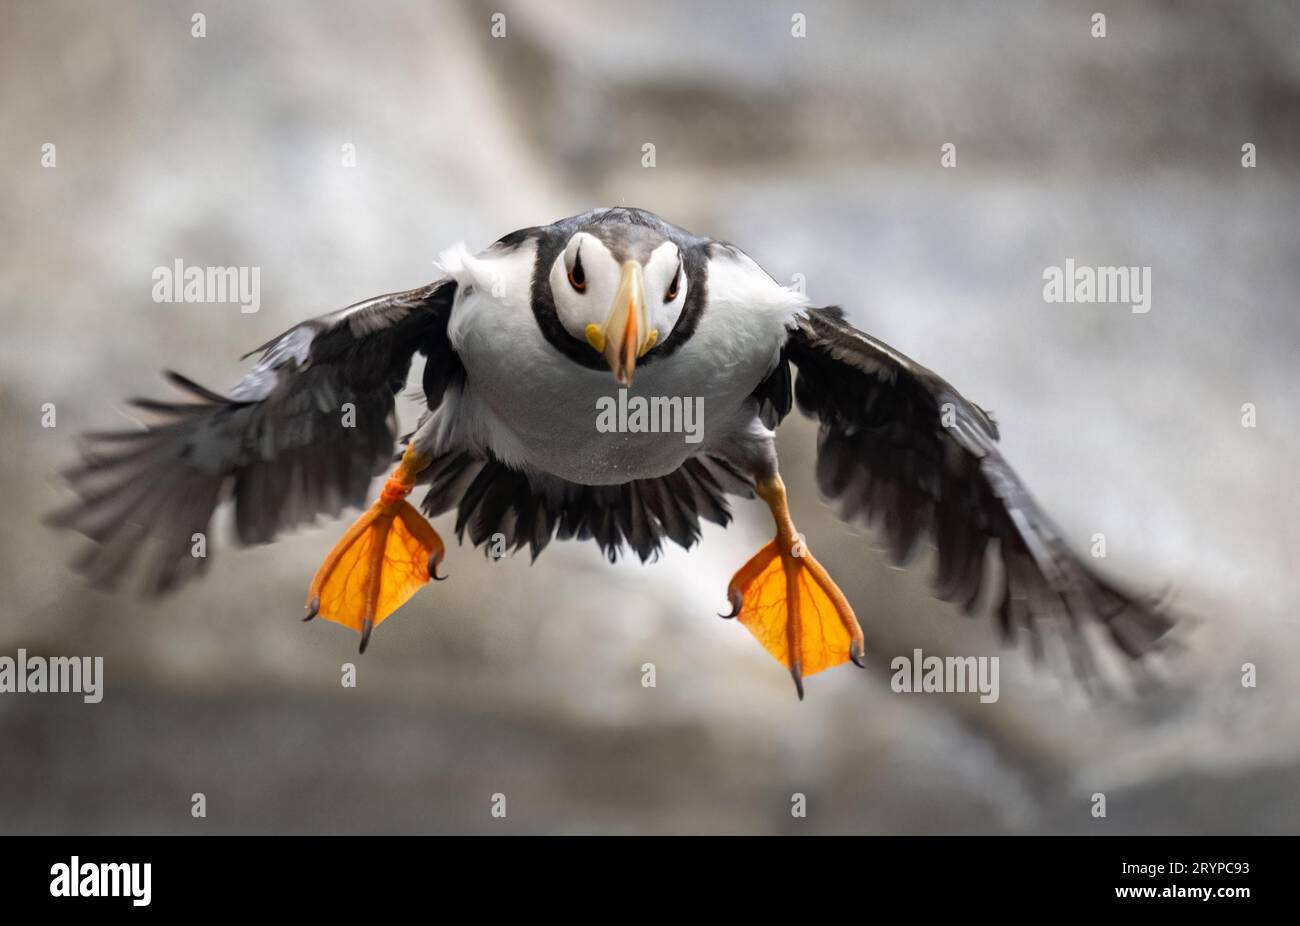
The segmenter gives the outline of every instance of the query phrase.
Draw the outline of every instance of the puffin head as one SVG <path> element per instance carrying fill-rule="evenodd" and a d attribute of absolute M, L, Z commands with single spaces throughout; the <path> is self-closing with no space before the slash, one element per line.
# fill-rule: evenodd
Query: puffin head
<path fill-rule="evenodd" d="M 660 228 L 619 216 L 631 211 L 611 210 L 573 232 L 548 272 L 557 317 L 567 333 L 604 357 L 620 386 L 630 386 L 638 359 L 667 338 L 680 317 L 689 286 L 684 257 L 679 246 Z"/>

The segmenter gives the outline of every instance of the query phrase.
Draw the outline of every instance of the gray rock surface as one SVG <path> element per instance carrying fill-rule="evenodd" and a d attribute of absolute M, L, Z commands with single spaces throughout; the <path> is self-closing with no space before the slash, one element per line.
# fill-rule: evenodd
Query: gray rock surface
<path fill-rule="evenodd" d="M 192 38 L 188 8 L 55 1 L 0 10 L 0 162 L 4 173 L 0 369 L 0 652 L 103 655 L 107 695 L 95 706 L 73 697 L 0 694 L 0 833 L 198 832 L 1277 833 L 1300 829 L 1300 626 L 1297 609 L 1300 294 L 1300 9 L 1286 2 L 1118 9 L 1099 40 L 1078 4 L 802 3 L 808 37 L 792 39 L 786 6 L 672 1 L 644 4 L 206 3 L 207 38 Z M 603 204 L 635 204 L 742 245 L 781 282 L 802 273 L 815 301 L 843 303 L 857 323 L 930 366 L 1000 417 L 1006 452 L 1081 551 L 1104 532 L 1109 572 L 1148 589 L 1170 586 L 1177 606 L 1198 616 L 1163 686 L 1143 697 L 1092 702 L 927 594 L 925 561 L 902 573 L 820 506 L 811 474 L 814 427 L 792 417 L 780 441 L 797 522 L 863 618 L 872 668 L 813 677 L 800 705 L 786 676 L 740 627 L 715 619 L 729 576 L 770 534 L 761 506 L 739 503 L 736 524 L 651 565 L 604 563 L 595 548 L 556 544 L 535 565 L 451 547 L 447 583 L 424 591 L 379 631 L 364 658 L 341 627 L 298 623 L 305 584 L 344 524 L 326 523 L 265 548 L 234 550 L 221 530 L 208 580 L 158 603 L 86 590 L 64 565 L 81 540 L 40 527 L 40 514 L 67 498 L 56 476 L 80 430 L 114 423 L 120 398 L 163 391 L 156 370 L 172 366 L 217 389 L 238 378 L 240 354 L 303 317 L 430 279 L 438 251 Z M 888 662 L 917 646 L 931 654 L 1002 654 L 1002 699 L 892 693 Z M 1153 309 L 1043 303 L 1042 270 L 1065 261 L 1152 267 Z M 263 309 L 153 303 L 151 271 L 180 257 L 190 264 L 260 266 Z M 939 167 L 942 143 L 957 144 L 958 167 Z M 340 687 L 343 662 L 358 665 L 358 688 Z M 190 817 L 192 793 L 207 794 L 208 818 Z M 1258 665 L 1258 688 L 1241 687 L 1242 663 Z M 1258 145 L 1258 167 L 1240 166 L 1242 143 Z M 1094 792 L 1108 795 L 1107 819 L 1090 816 Z M 57 168 L 39 166 L 43 143 L 57 144 Z M 488 815 L 495 792 L 508 796 L 507 818 Z M 807 819 L 790 816 L 794 792 L 808 796 Z M 1257 405 L 1258 428 L 1240 426 L 1244 402 Z M 42 403 L 56 404 L 57 428 L 41 428 Z M 644 663 L 656 664 L 658 687 L 641 687 Z M 345 143 L 356 144 L 357 167 L 339 166 Z M 488 34 L 496 11 L 506 14 L 506 37 Z M 655 144 L 656 167 L 642 167 L 643 144 Z"/>

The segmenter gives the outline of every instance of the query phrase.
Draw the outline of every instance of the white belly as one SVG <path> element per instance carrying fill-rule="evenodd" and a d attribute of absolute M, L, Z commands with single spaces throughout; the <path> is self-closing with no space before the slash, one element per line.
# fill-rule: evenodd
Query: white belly
<path fill-rule="evenodd" d="M 661 413 L 657 430 L 637 430 L 637 420 L 619 415 L 612 431 L 601 415 L 621 391 L 611 372 L 579 367 L 547 342 L 536 322 L 529 299 L 532 247 L 490 261 L 460 256 L 456 275 L 463 288 L 474 283 L 473 292 L 455 303 L 449 325 L 450 340 L 467 372 L 466 389 L 458 401 L 446 402 L 437 417 L 442 442 L 483 449 L 515 468 L 538 470 L 581 484 L 613 484 L 668 475 L 691 456 L 727 445 L 729 438 L 752 429 L 755 415 L 749 396 L 775 364 L 791 319 L 807 300 L 778 286 L 744 255 L 709 264 L 709 300 L 692 335 L 671 355 L 637 369 L 625 405 L 630 412 L 638 400 L 670 408 L 667 426 Z M 494 298 L 490 285 L 493 278 L 515 281 Z M 686 404 L 697 414 L 686 421 Z M 673 426 L 672 408 L 682 409 Z"/>
<path fill-rule="evenodd" d="M 507 464 L 541 470 L 577 483 L 610 484 L 668 475 L 690 456 L 716 445 L 749 422 L 744 402 L 767 372 L 768 364 L 742 360 L 716 367 L 696 361 L 683 350 L 636 372 L 632 387 L 622 392 L 611 373 L 580 368 L 542 340 L 533 362 L 514 366 L 500 361 L 499 346 L 487 349 L 470 336 L 459 351 L 467 372 L 467 391 L 457 413 L 474 424 L 478 440 Z"/>

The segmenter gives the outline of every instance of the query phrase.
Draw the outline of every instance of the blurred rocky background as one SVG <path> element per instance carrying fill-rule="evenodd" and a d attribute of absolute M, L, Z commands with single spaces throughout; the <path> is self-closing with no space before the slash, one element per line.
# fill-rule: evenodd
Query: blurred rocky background
<path fill-rule="evenodd" d="M 1300 828 L 1300 678 L 1297 351 L 1300 346 L 1300 4 L 1105 3 L 1107 37 L 1092 37 L 1091 7 L 1077 3 L 532 3 L 50 2 L 9 2 L 0 13 L 0 267 L 0 654 L 103 655 L 107 690 L 97 706 L 73 696 L 0 694 L 0 833 L 456 832 L 525 833 L 1278 833 Z M 90 591 L 65 566 L 83 541 L 38 523 L 68 496 L 56 472 L 73 459 L 76 432 L 119 424 L 123 397 L 167 392 L 156 371 L 172 366 L 217 389 L 241 375 L 240 354 L 304 317 L 432 279 L 438 251 L 459 239 L 480 248 L 503 233 L 603 204 L 634 204 L 744 247 L 782 283 L 801 274 L 814 301 L 843 303 L 857 323 L 933 368 L 1000 417 L 1006 452 L 1079 550 L 1107 535 L 1106 572 L 1146 589 L 1170 588 L 1175 606 L 1198 617 L 1152 693 L 1094 701 L 927 594 L 927 561 L 901 572 L 821 507 L 812 479 L 814 428 L 794 415 L 780 439 L 797 521 L 863 618 L 872 668 L 817 675 L 799 704 L 788 677 L 740 626 L 716 619 L 730 575 L 771 533 L 765 509 L 739 502 L 734 526 L 650 565 L 604 563 L 596 549 L 568 543 L 494 564 L 467 547 L 449 550 L 450 581 L 423 591 L 357 657 L 355 636 L 332 624 L 299 622 L 305 586 L 344 523 L 326 523 L 265 548 L 235 549 L 218 528 L 208 579 L 160 602 Z M 889 661 L 918 647 L 932 655 L 1002 655 L 1001 699 L 892 693 Z M 180 258 L 187 264 L 261 267 L 262 310 L 152 302 L 152 270 Z M 1043 302 L 1042 271 L 1065 262 L 1152 267 L 1152 310 Z M 340 686 L 342 663 L 357 664 L 358 687 Z M 506 794 L 508 817 L 490 816 L 492 794 Z M 1242 428 L 1242 404 L 1257 406 L 1258 428 Z M 807 818 L 791 817 L 793 793 L 807 795 Z M 940 167 L 942 144 L 956 145 L 957 167 Z M 1258 666 L 1258 687 L 1241 686 L 1245 662 Z M 57 145 L 57 167 L 41 167 L 43 144 Z M 189 813 L 196 792 L 207 795 L 207 818 Z M 55 403 L 57 427 L 41 427 L 43 404 Z M 1107 795 L 1107 818 L 1090 814 L 1096 792 Z M 206 38 L 192 37 L 194 11 L 206 15 Z M 1258 166 L 1241 166 L 1246 142 L 1257 146 Z"/>

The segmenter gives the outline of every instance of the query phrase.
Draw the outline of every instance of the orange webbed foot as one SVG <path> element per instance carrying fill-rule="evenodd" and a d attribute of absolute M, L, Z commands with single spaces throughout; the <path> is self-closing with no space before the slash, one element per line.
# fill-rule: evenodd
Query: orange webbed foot
<path fill-rule="evenodd" d="M 408 450 L 398 471 L 389 479 L 379 500 L 354 523 L 327 556 L 315 576 L 308 591 L 307 619 L 319 616 L 357 631 L 362 635 L 360 649 L 364 652 L 373 629 L 403 604 L 431 578 L 438 579 L 436 570 L 446 551 L 442 540 L 426 519 L 404 499 L 414 483 L 420 460 Z"/>
<path fill-rule="evenodd" d="M 765 545 L 733 578 L 727 590 L 733 613 L 723 616 L 738 618 L 773 657 L 789 669 L 799 696 L 803 699 L 803 678 L 850 661 L 863 667 L 864 640 L 862 630 L 846 597 L 819 562 L 811 555 L 788 521 L 783 489 L 777 480 L 775 488 L 760 485 L 760 492 L 773 508 L 781 528 L 776 539 Z"/>

